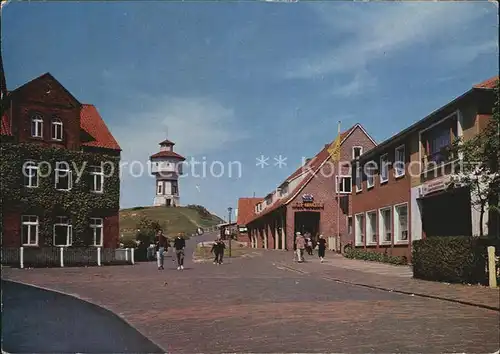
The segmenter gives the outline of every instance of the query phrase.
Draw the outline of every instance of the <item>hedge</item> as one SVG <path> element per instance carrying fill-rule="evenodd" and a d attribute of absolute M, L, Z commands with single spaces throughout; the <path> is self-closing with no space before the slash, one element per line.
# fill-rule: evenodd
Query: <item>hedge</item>
<path fill-rule="evenodd" d="M 374 261 L 379 262 L 388 263 L 396 265 L 406 265 L 407 261 L 406 257 L 393 256 L 386 253 L 382 253 L 371 251 L 367 251 L 362 249 L 352 248 L 347 248 L 344 254 L 346 258 L 363 260 L 368 261 Z"/>
<path fill-rule="evenodd" d="M 413 266 L 413 276 L 420 279 L 453 283 L 483 284 L 487 284 L 487 274 L 486 270 L 487 256 L 487 249 L 488 242 L 483 239 L 467 236 L 446 236 L 444 237 L 431 237 L 413 242 L 412 260 Z"/>

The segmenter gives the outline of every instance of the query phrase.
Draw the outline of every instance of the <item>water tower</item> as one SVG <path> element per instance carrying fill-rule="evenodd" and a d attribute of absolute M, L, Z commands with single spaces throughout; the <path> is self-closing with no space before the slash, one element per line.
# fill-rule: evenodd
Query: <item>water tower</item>
<path fill-rule="evenodd" d="M 151 165 L 151 170 L 155 177 L 155 191 L 154 206 L 161 206 L 174 207 L 180 205 L 180 198 L 178 182 L 178 178 L 182 173 L 182 166 L 185 158 L 173 151 L 173 146 L 176 144 L 167 139 L 159 143 L 160 147 L 160 151 L 150 157 Z"/>

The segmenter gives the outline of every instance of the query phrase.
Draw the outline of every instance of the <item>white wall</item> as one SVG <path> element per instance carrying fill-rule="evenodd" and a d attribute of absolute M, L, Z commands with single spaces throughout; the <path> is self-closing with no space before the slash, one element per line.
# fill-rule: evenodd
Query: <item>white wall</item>
<path fill-rule="evenodd" d="M 410 225 L 411 229 L 410 231 L 411 237 L 411 241 L 422 239 L 422 218 L 420 206 L 417 200 L 419 196 L 419 187 L 411 188 L 410 205 Z"/>

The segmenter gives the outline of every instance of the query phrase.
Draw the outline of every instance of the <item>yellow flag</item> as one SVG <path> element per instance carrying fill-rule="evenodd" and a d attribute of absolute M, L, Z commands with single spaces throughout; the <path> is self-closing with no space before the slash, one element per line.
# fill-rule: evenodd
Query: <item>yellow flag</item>
<path fill-rule="evenodd" d="M 341 148 L 340 150 L 341 141 L 340 126 L 340 122 L 339 122 L 337 139 L 336 137 L 335 141 L 329 146 L 328 151 L 330 155 L 331 161 L 332 159 L 335 163 L 336 162 L 340 161 L 340 156 Z"/>

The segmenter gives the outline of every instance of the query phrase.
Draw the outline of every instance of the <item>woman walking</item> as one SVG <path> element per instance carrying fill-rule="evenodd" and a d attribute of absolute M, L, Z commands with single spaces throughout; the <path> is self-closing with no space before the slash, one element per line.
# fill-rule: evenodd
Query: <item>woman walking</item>
<path fill-rule="evenodd" d="M 320 259 L 320 262 L 323 263 L 325 255 L 326 247 L 326 241 L 322 235 L 319 236 L 318 245 L 318 255 Z"/>

